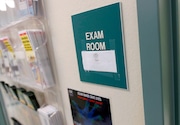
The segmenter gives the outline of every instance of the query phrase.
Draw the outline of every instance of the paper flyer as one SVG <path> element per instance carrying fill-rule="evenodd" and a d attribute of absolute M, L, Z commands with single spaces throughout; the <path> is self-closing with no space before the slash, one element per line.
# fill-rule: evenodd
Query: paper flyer
<path fill-rule="evenodd" d="M 107 51 L 83 51 L 81 52 L 82 56 L 83 67 L 85 71 L 93 71 L 104 72 L 108 72 L 117 73 L 117 66 L 116 61 L 115 50 L 109 50 Z"/>
<path fill-rule="evenodd" d="M 68 89 L 68 92 L 70 101 L 71 109 L 73 120 L 73 124 L 76 125 L 112 125 L 111 114 L 110 108 L 110 104 L 109 99 L 102 97 L 83 92 L 70 89 Z"/>
<path fill-rule="evenodd" d="M 25 51 L 26 57 L 26 59 L 28 63 L 32 73 L 33 78 L 37 81 L 35 82 L 42 85 L 47 85 L 47 87 L 51 86 L 54 84 L 54 80 L 52 75 L 52 71 L 50 65 L 49 56 L 48 58 L 48 53 L 45 42 L 44 33 L 41 29 L 29 29 L 25 30 L 19 31 L 19 36 L 20 38 Z"/>
<path fill-rule="evenodd" d="M 9 64 L 12 70 L 12 72 L 11 72 L 13 77 L 20 75 L 19 74 L 19 70 L 16 58 L 13 47 L 12 46 L 10 42 L 10 41 L 9 37 L 6 36 L 2 38 L 1 39 L 4 44 L 4 45 L 6 48 L 8 56 Z"/>
<path fill-rule="evenodd" d="M 62 122 L 60 110 L 59 112 L 55 107 L 51 105 L 47 105 L 47 106 L 39 108 L 38 111 L 38 112 L 42 125 L 60 125 L 64 124 Z"/>
<path fill-rule="evenodd" d="M 35 15 L 35 11 L 37 11 L 33 9 L 36 8 L 35 4 L 32 4 L 35 2 L 32 0 L 19 0 L 18 6 L 19 4 L 19 9 L 21 16 L 31 15 Z"/>
<path fill-rule="evenodd" d="M 25 31 L 21 31 L 20 30 L 19 35 L 24 46 L 24 47 L 26 54 L 27 60 L 30 66 L 34 77 L 37 83 L 42 83 L 42 80 L 40 76 L 40 71 L 37 63 L 37 59 L 35 53 L 35 52 L 31 43 L 33 41 L 29 41 L 31 40 L 29 36 L 28 35 L 28 31 L 24 30 Z"/>

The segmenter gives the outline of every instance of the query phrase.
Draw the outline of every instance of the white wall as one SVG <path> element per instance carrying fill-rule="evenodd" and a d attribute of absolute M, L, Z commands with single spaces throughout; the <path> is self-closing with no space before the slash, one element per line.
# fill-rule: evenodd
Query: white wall
<path fill-rule="evenodd" d="M 47 10 L 47 14 L 53 43 L 55 57 L 55 61 L 57 69 L 60 87 L 60 91 L 62 95 L 62 99 L 64 108 L 65 120 L 66 125 L 73 125 L 69 100 L 67 88 L 70 88 L 81 91 L 108 98 L 110 99 L 111 111 L 113 125 L 144 125 L 144 113 L 143 102 L 141 73 L 140 60 L 139 40 L 138 35 L 137 10 L 136 0 L 81 0 L 46 0 L 45 5 Z M 127 69 L 129 85 L 129 91 L 117 88 L 106 86 L 87 83 L 80 81 L 77 61 L 73 34 L 71 18 L 71 15 L 93 9 L 103 6 L 111 4 L 118 2 L 122 2 L 122 6 L 124 26 L 125 45 L 126 53 L 127 65 Z"/>

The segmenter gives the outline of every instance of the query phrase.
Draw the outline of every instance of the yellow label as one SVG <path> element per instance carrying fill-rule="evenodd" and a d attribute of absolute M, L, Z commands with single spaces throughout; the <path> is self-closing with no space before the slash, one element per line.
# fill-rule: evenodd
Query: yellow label
<path fill-rule="evenodd" d="M 31 44 L 27 34 L 26 33 L 22 33 L 21 35 L 20 33 L 20 37 L 23 45 L 26 52 L 27 59 L 31 64 L 31 62 L 35 62 L 36 61 L 35 57 L 35 53 L 34 52 Z"/>
<path fill-rule="evenodd" d="M 20 102 L 24 104 L 26 104 L 26 102 L 22 99 L 20 99 Z"/>
<path fill-rule="evenodd" d="M 34 109 L 34 107 L 32 105 L 28 104 L 28 107 L 32 109 Z"/>
<path fill-rule="evenodd" d="M 20 34 L 20 37 L 23 44 L 26 52 L 29 51 L 33 51 L 30 41 L 26 33 L 22 34 Z"/>
<path fill-rule="evenodd" d="M 8 50 L 8 51 L 13 53 L 14 52 L 12 47 L 8 39 L 5 39 L 3 40 L 4 44 Z"/>

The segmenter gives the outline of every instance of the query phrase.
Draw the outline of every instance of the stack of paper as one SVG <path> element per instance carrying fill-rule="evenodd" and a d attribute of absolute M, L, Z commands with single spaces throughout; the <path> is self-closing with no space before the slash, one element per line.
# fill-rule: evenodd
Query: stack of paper
<path fill-rule="evenodd" d="M 4 72 L 4 66 L 3 68 L 4 64 L 3 61 L 2 50 L 0 50 L 0 74 L 3 74 Z"/>
<path fill-rule="evenodd" d="M 0 38 L 0 41 L 4 43 L 1 44 L 4 44 L 5 49 L 8 55 L 7 54 L 8 60 L 8 62 L 10 66 L 10 68 L 12 71 L 11 72 L 11 76 L 14 77 L 15 77 L 19 75 L 19 71 L 16 58 L 15 55 L 14 50 L 10 42 L 10 40 L 8 36 L 7 36 Z"/>
<path fill-rule="evenodd" d="M 34 78 L 35 79 L 37 83 L 41 83 L 43 85 L 51 86 L 54 82 L 51 69 L 49 60 L 48 55 L 48 54 L 45 42 L 44 33 L 42 30 L 36 29 L 32 29 L 28 30 L 24 30 L 19 32 L 19 35 L 25 50 L 26 56 L 28 62 Z"/>
<path fill-rule="evenodd" d="M 38 110 L 39 115 L 42 125 L 62 125 L 61 114 L 60 116 L 60 111 L 59 111 L 54 107 L 50 105 L 47 106 L 39 109 Z"/>
<path fill-rule="evenodd" d="M 5 46 L 3 41 L 4 39 L 5 38 L 0 38 L 0 47 L 2 54 L 2 60 L 3 58 L 2 63 L 2 67 L 4 71 L 4 73 L 5 73 L 9 76 L 11 73 L 11 69 L 9 61 L 9 56 L 6 46 Z"/>
<path fill-rule="evenodd" d="M 37 4 L 38 0 L 19 0 L 18 3 L 20 14 L 21 16 L 32 15 L 36 15 L 37 13 Z"/>

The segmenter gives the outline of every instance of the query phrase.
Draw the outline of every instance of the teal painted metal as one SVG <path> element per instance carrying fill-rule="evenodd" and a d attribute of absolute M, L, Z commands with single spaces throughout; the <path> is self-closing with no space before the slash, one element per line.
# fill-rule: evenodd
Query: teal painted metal
<path fill-rule="evenodd" d="M 173 86 L 172 71 L 172 62 L 168 60 L 172 60 L 171 49 L 171 27 L 169 22 L 171 20 L 169 15 L 170 11 L 169 6 L 170 8 L 169 0 L 161 1 L 163 0 L 153 0 L 147 1 L 141 0 L 137 0 L 138 13 L 139 35 L 140 43 L 140 47 L 141 65 L 142 71 L 143 93 L 144 98 L 145 120 L 145 125 L 174 125 L 173 118 L 172 113 L 173 115 L 173 103 L 167 101 L 173 101 L 172 90 Z M 165 6 L 169 9 L 164 9 Z"/>
<path fill-rule="evenodd" d="M 161 49 L 160 47 L 161 53 L 161 58 L 162 80 L 163 98 L 163 103 L 164 117 L 164 121 L 165 125 L 174 125 L 174 93 L 173 95 L 174 88 L 174 84 L 173 61 L 173 49 L 172 30 L 172 26 L 171 21 L 172 23 L 171 12 L 171 0 L 159 0 L 159 12 L 160 24 L 159 22 L 160 28 L 160 43 Z"/>
<path fill-rule="evenodd" d="M 0 104 L 0 125 L 10 125 L 7 114 L 5 105 L 3 99 L 2 93 L 0 89 L 0 101 L 1 99 Z"/>
<path fill-rule="evenodd" d="M 7 125 L 5 121 L 5 119 L 4 114 L 2 109 L 2 105 L 0 103 L 0 124 L 3 125 Z"/>
<path fill-rule="evenodd" d="M 81 81 L 105 85 L 127 89 L 126 69 L 125 64 L 125 57 L 124 52 L 122 24 L 121 9 L 120 3 L 116 3 L 107 6 L 92 10 L 78 14 L 72 16 L 72 19 L 74 34 L 76 49 L 79 68 L 80 77 Z M 98 70 L 97 71 L 93 69 L 87 70 L 85 64 L 87 64 L 83 62 L 83 53 L 96 54 L 97 58 L 98 55 L 100 60 L 97 61 L 92 55 L 93 60 L 90 59 L 91 57 L 92 56 L 87 57 L 89 62 L 90 63 L 94 63 L 94 64 L 91 68 L 95 66 Z M 104 66 L 105 62 L 111 62 L 112 64 L 112 60 L 108 60 L 108 58 L 112 58 L 111 56 L 109 57 L 107 53 L 113 53 L 114 51 L 115 59 L 115 66 L 117 67 L 109 70 L 108 68 L 113 66 L 113 64 L 111 65 Z M 99 70 L 99 67 L 96 67 L 99 63 L 101 60 L 102 55 L 103 57 L 101 64 L 106 69 L 102 69 Z M 88 46 L 91 45 L 90 47 Z"/>
<path fill-rule="evenodd" d="M 180 56 L 179 58 L 180 54 L 180 47 L 179 49 L 180 41 L 179 35 L 180 31 L 180 23 L 179 25 L 180 18 L 179 13 L 180 9 L 178 2 L 179 4 L 179 0 L 173 0 L 172 3 L 172 17 L 173 21 L 172 19 L 173 31 L 173 40 L 174 56 L 174 84 L 175 82 L 174 88 L 175 104 L 175 121 L 176 125 L 180 125 Z"/>
<path fill-rule="evenodd" d="M 157 0 L 151 0 L 147 1 L 141 0 L 137 0 L 138 10 L 138 15 L 139 31 L 140 47 L 141 63 L 142 73 L 143 91 L 144 101 L 145 117 L 145 121 L 146 125 L 164 125 L 163 111 L 162 90 L 161 70 L 160 51 L 160 42 L 159 25 L 158 4 Z"/>

